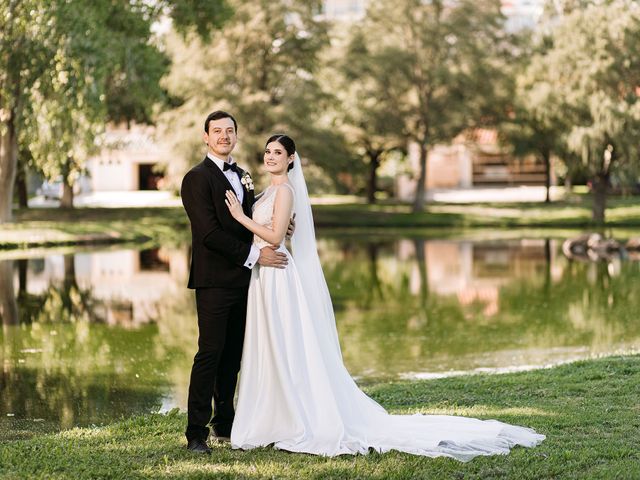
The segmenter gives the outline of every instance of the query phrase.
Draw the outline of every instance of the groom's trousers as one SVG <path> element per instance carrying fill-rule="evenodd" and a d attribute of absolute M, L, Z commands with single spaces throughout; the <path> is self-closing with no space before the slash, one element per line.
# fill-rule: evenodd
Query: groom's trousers
<path fill-rule="evenodd" d="M 213 426 L 215 433 L 219 436 L 229 436 L 235 413 L 233 403 L 242 353 L 246 316 L 248 287 L 239 288 L 196 288 L 196 301 L 199 333 L 198 344 L 198 351 L 195 356 L 190 379 L 188 403 L 188 423 L 186 434 L 188 440 L 197 438 L 206 439 L 209 433 L 209 423 Z M 215 414 L 212 419 L 212 398 L 215 406 Z"/>

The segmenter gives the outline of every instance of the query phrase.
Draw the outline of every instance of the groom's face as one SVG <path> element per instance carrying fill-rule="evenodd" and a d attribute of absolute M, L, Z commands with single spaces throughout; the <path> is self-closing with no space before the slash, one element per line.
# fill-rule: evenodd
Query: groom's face
<path fill-rule="evenodd" d="M 211 120 L 208 127 L 209 129 L 208 133 L 204 133 L 204 140 L 207 144 L 210 152 L 217 157 L 226 160 L 227 158 L 234 148 L 237 142 L 237 138 L 234 124 L 231 118 L 222 118 L 215 120 Z"/>

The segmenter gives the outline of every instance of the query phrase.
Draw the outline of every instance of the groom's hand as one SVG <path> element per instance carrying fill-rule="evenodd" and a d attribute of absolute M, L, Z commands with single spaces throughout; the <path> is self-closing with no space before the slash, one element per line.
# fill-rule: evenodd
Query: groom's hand
<path fill-rule="evenodd" d="M 258 263 L 262 266 L 278 268 L 282 269 L 285 268 L 288 262 L 286 255 L 284 253 L 275 251 L 277 247 L 271 245 L 264 247 L 260 250 L 260 255 L 258 261 Z"/>
<path fill-rule="evenodd" d="M 295 231 L 295 212 L 289 222 L 289 223 L 286 234 L 286 239 L 291 239 Z"/>

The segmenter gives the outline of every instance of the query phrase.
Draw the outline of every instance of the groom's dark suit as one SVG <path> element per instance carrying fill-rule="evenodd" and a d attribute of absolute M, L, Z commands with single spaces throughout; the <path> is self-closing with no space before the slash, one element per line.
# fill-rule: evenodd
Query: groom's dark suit
<path fill-rule="evenodd" d="M 225 175 L 208 157 L 191 169 L 184 177 L 181 189 L 182 202 L 190 220 L 192 235 L 192 254 L 188 287 L 196 290 L 196 302 L 199 328 L 198 351 L 194 359 L 189 387 L 187 439 L 206 439 L 209 432 L 208 423 L 212 424 L 217 435 L 229 437 L 234 415 L 233 401 L 240 364 L 245 327 L 247 294 L 251 270 L 243 266 L 249 255 L 253 235 L 232 217 L 225 203 L 225 191 L 234 189 Z M 250 217 L 255 193 L 244 186 L 243 210 Z M 212 420 L 212 396 L 215 404 L 215 415 Z M 242 176 L 245 172 L 238 168 L 238 176 Z"/>

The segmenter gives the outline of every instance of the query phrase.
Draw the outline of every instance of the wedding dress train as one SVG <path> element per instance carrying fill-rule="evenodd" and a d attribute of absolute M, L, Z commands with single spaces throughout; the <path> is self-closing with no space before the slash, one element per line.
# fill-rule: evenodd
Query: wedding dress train
<path fill-rule="evenodd" d="M 514 445 L 533 447 L 546 437 L 528 428 L 506 424 L 498 421 L 443 415 L 392 415 L 360 390 L 343 365 L 331 303 L 317 258 L 314 227 L 307 224 L 309 220 L 308 195 L 299 178 L 294 182 L 294 209 L 297 215 L 295 239 L 300 234 L 310 244 L 302 257 L 297 255 L 295 241 L 293 246 L 294 256 L 282 245 L 278 249 L 287 255 L 289 263 L 285 269 L 255 267 L 249 287 L 247 319 L 237 407 L 231 435 L 233 448 L 249 449 L 273 444 L 276 449 L 328 456 L 347 454 L 365 454 L 371 449 L 380 452 L 394 450 L 431 457 L 446 456 L 465 461 L 479 455 L 507 454 Z M 267 190 L 255 206 L 253 220 L 264 225 L 270 225 L 277 188 L 290 188 L 282 185 Z M 263 247 L 265 243 L 256 236 L 254 242 Z M 299 264 L 312 261 L 312 266 Z"/>

